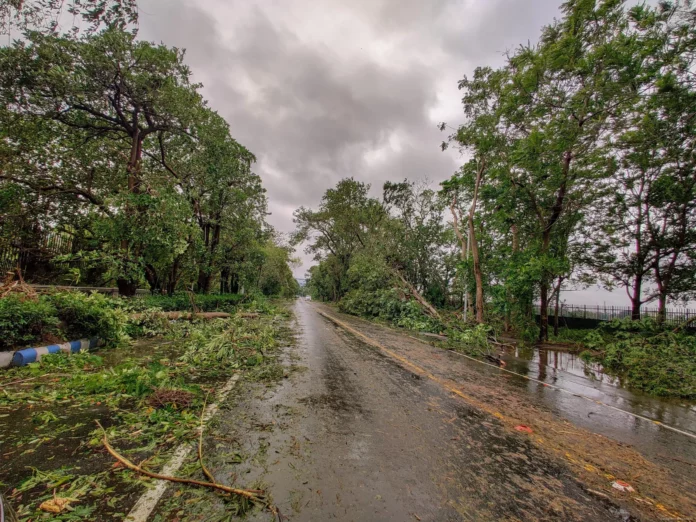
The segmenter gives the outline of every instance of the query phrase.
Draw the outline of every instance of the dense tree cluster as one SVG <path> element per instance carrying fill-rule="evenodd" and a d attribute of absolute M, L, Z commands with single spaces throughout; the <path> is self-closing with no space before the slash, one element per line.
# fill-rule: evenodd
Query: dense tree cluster
<path fill-rule="evenodd" d="M 69 238 L 70 250 L 62 253 L 63 266 L 79 270 L 75 277 L 82 283 L 101 284 L 114 281 L 123 295 L 131 295 L 146 282 L 153 292 L 190 288 L 207 293 L 218 285 L 221 292 L 259 289 L 271 293 L 294 294 L 297 285 L 290 271 L 292 249 L 266 224 L 267 202 L 260 178 L 252 171 L 254 155 L 232 138 L 228 124 L 202 100 L 198 85 L 192 83 L 182 50 L 138 40 L 134 34 L 113 24 L 102 30 L 63 34 L 52 31 L 28 31 L 11 45 L 0 49 L 0 214 L 3 242 L 31 255 L 41 250 L 47 234 Z M 91 16 L 110 16 L 96 7 Z M 102 3 L 82 2 L 84 8 Z"/>
<path fill-rule="evenodd" d="M 564 283 L 600 281 L 609 286 L 624 288 L 632 301 L 634 318 L 640 318 L 640 306 L 656 300 L 662 315 L 669 300 L 690 299 L 696 292 L 696 13 L 689 3 L 681 1 L 631 7 L 621 0 L 570 0 L 563 5 L 563 17 L 543 30 L 538 44 L 522 46 L 507 56 L 505 65 L 497 69 L 482 67 L 459 83 L 466 120 L 443 146 L 455 143 L 469 159 L 458 172 L 443 184 L 439 194 L 418 190 L 411 184 L 386 184 L 381 202 L 368 197 L 366 186 L 347 179 L 325 196 L 319 211 L 298 210 L 298 240 L 314 234 L 310 247 L 320 263 L 310 271 L 310 287 L 319 297 L 336 300 L 357 289 L 372 290 L 397 286 L 436 305 L 469 303 L 468 315 L 480 323 L 497 316 L 508 326 L 530 324 L 533 303 L 540 303 L 540 339 L 548 338 L 548 312 Z"/>

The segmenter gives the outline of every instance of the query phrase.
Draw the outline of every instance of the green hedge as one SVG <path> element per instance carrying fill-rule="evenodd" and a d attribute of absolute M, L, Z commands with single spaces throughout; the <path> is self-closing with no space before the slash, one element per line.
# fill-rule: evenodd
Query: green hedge
<path fill-rule="evenodd" d="M 177 293 L 172 296 L 160 295 L 153 295 L 137 297 L 128 303 L 128 308 L 137 311 L 142 311 L 154 308 L 158 308 L 164 311 L 191 311 L 191 301 L 188 293 Z M 199 310 L 206 312 L 214 311 L 233 312 L 236 308 L 247 296 L 236 294 L 194 294 L 195 303 Z"/>
<path fill-rule="evenodd" d="M 0 300 L 0 350 L 8 350 L 14 347 L 24 347 L 42 339 L 48 335 L 56 335 L 59 321 L 57 311 L 52 303 L 45 299 L 35 300 L 26 299 L 18 295 L 11 294 Z"/>
<path fill-rule="evenodd" d="M 98 337 L 105 340 L 107 344 L 114 344 L 121 340 L 125 323 L 125 315 L 119 310 L 114 308 L 113 302 L 110 298 L 96 293 L 89 295 L 78 292 L 59 292 L 40 296 L 35 299 L 30 299 L 25 296 L 10 295 L 0 300 L 0 350 L 8 350 L 53 343 L 58 340 L 69 341 L 83 338 Z"/>

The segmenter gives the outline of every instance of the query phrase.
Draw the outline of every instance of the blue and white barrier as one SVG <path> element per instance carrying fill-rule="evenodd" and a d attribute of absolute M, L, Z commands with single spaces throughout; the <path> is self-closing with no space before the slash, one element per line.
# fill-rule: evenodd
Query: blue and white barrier
<path fill-rule="evenodd" d="M 60 344 L 56 344 L 42 347 L 33 347 L 27 348 L 13 352 L 0 352 L 0 368 L 5 368 L 11 366 L 22 366 L 39 361 L 43 355 L 62 352 L 67 353 L 76 353 L 82 350 L 92 350 L 100 346 L 100 340 L 97 338 L 79 340 Z"/>

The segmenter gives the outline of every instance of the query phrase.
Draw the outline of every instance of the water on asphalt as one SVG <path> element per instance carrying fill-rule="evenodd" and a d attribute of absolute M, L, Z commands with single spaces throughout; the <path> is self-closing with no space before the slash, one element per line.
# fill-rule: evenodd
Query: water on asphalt
<path fill-rule="evenodd" d="M 239 452 L 256 454 L 262 468 L 241 469 L 233 463 L 212 462 L 213 472 L 221 481 L 241 478 L 246 485 L 260 479 L 283 514 L 294 521 L 363 521 L 556 520 L 629 520 L 629 514 L 612 503 L 589 493 L 560 460 L 551 458 L 525 435 L 510 431 L 495 417 L 470 406 L 430 380 L 409 371 L 320 317 L 314 305 L 298 301 L 294 309 L 301 333 L 288 361 L 295 369 L 281 385 L 273 388 L 247 388 L 236 407 L 221 416 L 215 429 L 241 445 Z M 258 513 L 254 519 L 267 520 L 267 513 Z"/>

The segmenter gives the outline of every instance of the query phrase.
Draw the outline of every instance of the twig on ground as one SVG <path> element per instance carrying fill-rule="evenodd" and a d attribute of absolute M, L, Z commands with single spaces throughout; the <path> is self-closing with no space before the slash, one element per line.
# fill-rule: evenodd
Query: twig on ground
<path fill-rule="evenodd" d="M 18 380 L 3 384 L 3 387 L 24 383 L 49 376 L 54 377 L 59 377 L 70 376 L 73 374 L 61 373 L 48 373 L 42 375 L 24 379 Z"/>
<path fill-rule="evenodd" d="M 112 456 L 126 468 L 146 476 L 156 479 L 214 489 L 227 493 L 243 497 L 255 502 L 264 503 L 263 496 L 264 492 L 261 490 L 248 490 L 229 487 L 215 482 L 208 482 L 164 475 L 147 471 L 136 465 L 118 453 L 110 444 L 107 433 L 98 421 L 95 421 L 103 433 L 102 443 L 110 455 Z"/>

